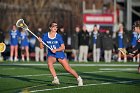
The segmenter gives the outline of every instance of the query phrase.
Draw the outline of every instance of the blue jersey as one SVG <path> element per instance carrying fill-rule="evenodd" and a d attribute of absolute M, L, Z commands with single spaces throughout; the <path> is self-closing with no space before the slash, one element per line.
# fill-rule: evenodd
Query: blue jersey
<path fill-rule="evenodd" d="M 21 32 L 20 34 L 21 42 L 21 48 L 23 46 L 24 47 L 29 45 L 27 32 L 23 31 L 25 32 Z"/>
<path fill-rule="evenodd" d="M 93 32 L 93 44 L 96 44 L 97 36 L 98 33 L 97 32 Z"/>
<path fill-rule="evenodd" d="M 118 35 L 118 48 L 124 48 L 123 39 L 123 33 L 119 32 Z"/>
<path fill-rule="evenodd" d="M 10 33 L 10 45 L 16 46 L 17 44 L 18 46 L 18 42 L 19 32 L 18 30 L 15 31 L 11 30 Z"/>
<path fill-rule="evenodd" d="M 132 39 L 131 44 L 132 46 L 136 46 L 137 42 L 137 35 L 139 35 L 135 32 L 133 32 L 132 35 Z"/>
<path fill-rule="evenodd" d="M 56 34 L 54 38 L 50 38 L 49 36 L 49 32 L 48 32 L 44 34 L 42 38 L 43 41 L 52 49 L 56 49 L 60 48 L 61 44 L 64 44 L 64 42 L 61 35 L 57 33 Z M 64 51 L 60 51 L 55 53 L 51 53 L 53 52 L 49 49 L 48 50 L 48 56 L 53 56 L 53 57 L 62 59 L 66 58 L 65 53 L 64 55 Z"/>

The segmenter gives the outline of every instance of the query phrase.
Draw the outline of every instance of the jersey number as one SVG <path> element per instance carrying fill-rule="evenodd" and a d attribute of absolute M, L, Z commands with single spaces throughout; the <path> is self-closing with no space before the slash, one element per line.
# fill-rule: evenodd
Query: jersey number
<path fill-rule="evenodd" d="M 51 45 L 50 48 L 52 49 L 56 49 L 56 46 L 55 45 Z"/>

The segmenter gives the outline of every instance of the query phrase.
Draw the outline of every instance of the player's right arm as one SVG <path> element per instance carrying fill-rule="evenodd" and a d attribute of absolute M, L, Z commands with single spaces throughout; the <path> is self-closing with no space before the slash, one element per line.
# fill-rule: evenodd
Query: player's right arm
<path fill-rule="evenodd" d="M 44 48 L 44 46 L 42 42 L 42 39 L 39 37 L 38 39 L 40 43 L 40 49 Z"/>

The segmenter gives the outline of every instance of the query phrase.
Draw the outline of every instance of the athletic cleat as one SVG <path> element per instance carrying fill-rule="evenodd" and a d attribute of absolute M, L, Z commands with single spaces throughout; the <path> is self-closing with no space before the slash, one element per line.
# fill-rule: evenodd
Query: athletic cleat
<path fill-rule="evenodd" d="M 29 62 L 29 58 L 27 58 L 28 63 Z"/>
<path fill-rule="evenodd" d="M 11 63 L 13 60 L 13 58 L 10 58 Z"/>
<path fill-rule="evenodd" d="M 17 62 L 19 60 L 16 58 L 15 57 L 14 62 Z"/>
<path fill-rule="evenodd" d="M 22 57 L 22 61 L 25 61 L 24 57 L 23 59 Z"/>
<path fill-rule="evenodd" d="M 54 81 L 53 79 L 52 84 L 58 84 L 56 85 L 60 84 L 59 79 L 58 78 L 54 78 Z"/>
<path fill-rule="evenodd" d="M 83 81 L 81 77 L 80 76 L 77 78 L 78 84 L 78 86 L 83 86 Z"/>

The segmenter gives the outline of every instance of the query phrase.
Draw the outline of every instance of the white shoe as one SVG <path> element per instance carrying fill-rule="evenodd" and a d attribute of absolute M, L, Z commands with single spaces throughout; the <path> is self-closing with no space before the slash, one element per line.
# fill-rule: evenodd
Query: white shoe
<path fill-rule="evenodd" d="M 60 84 L 59 79 L 58 78 L 54 78 L 54 81 L 53 79 L 52 84 Z"/>
<path fill-rule="evenodd" d="M 13 58 L 10 58 L 10 61 L 13 61 Z"/>
<path fill-rule="evenodd" d="M 121 62 L 122 61 L 121 58 L 118 58 L 118 62 Z"/>
<path fill-rule="evenodd" d="M 22 61 L 25 61 L 24 57 L 23 59 L 22 57 Z"/>
<path fill-rule="evenodd" d="M 83 81 L 81 77 L 80 76 L 77 78 L 78 84 L 78 86 L 83 86 Z"/>
<path fill-rule="evenodd" d="M 133 62 L 136 62 L 136 58 L 133 58 Z"/>
<path fill-rule="evenodd" d="M 29 58 L 27 58 L 27 61 L 29 61 Z"/>
<path fill-rule="evenodd" d="M 16 57 L 14 60 L 15 62 L 19 60 L 17 59 Z"/>
<path fill-rule="evenodd" d="M 127 61 L 126 57 L 125 59 L 124 57 L 124 63 L 128 62 Z"/>
<path fill-rule="evenodd" d="M 137 63 L 139 63 L 139 59 L 137 59 Z"/>

